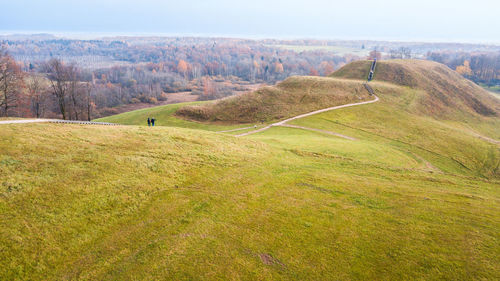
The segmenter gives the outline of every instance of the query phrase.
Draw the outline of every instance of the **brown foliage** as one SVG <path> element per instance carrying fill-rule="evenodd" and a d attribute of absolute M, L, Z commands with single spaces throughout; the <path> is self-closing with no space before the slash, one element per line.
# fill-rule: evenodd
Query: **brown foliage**
<path fill-rule="evenodd" d="M 24 75 L 19 66 L 11 56 L 7 54 L 4 50 L 0 50 L 0 115 L 9 116 L 9 113 L 13 110 L 19 105 L 21 92 L 24 85 L 23 80 Z"/>

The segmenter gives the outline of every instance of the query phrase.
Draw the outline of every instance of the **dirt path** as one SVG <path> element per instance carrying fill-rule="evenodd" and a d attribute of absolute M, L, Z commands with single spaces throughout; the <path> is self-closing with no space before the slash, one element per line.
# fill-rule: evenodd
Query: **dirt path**
<path fill-rule="evenodd" d="M 376 95 L 372 95 L 376 98 L 374 100 L 362 102 L 343 105 L 331 107 L 311 112 L 292 117 L 276 123 L 274 123 L 265 127 L 255 130 L 241 134 L 235 136 L 240 137 L 249 135 L 261 132 L 276 126 L 283 126 L 288 122 L 298 119 L 303 118 L 317 114 L 333 110 L 349 107 L 367 104 L 374 103 L 379 101 L 379 99 Z M 300 128 L 302 129 L 306 128 L 308 130 L 315 130 L 317 129 L 313 129 L 304 127 L 296 126 L 296 128 Z M 329 132 L 335 134 L 337 133 Z M 347 136 L 342 136 L 345 137 Z"/>
<path fill-rule="evenodd" d="M 255 128 L 255 126 L 251 126 L 251 127 L 238 128 L 229 130 L 219 131 L 217 132 L 220 133 L 224 133 L 233 132 L 237 131 L 250 129 Z"/>
<path fill-rule="evenodd" d="M 59 123 L 72 124 L 93 125 L 100 125 L 117 126 L 121 124 L 110 123 L 100 122 L 78 121 L 70 120 L 48 119 L 23 119 L 21 120 L 8 120 L 0 121 L 0 125 L 5 124 L 13 124 L 34 123 Z"/>
<path fill-rule="evenodd" d="M 472 130 L 469 130 L 470 133 L 476 137 L 486 141 L 490 143 L 495 144 L 500 146 L 500 141 L 498 140 L 493 139 L 480 134 Z"/>
<path fill-rule="evenodd" d="M 484 140 L 493 144 L 495 144 L 500 145 L 500 141 L 494 139 L 481 135 L 477 134 L 477 138 L 478 137 Z"/>

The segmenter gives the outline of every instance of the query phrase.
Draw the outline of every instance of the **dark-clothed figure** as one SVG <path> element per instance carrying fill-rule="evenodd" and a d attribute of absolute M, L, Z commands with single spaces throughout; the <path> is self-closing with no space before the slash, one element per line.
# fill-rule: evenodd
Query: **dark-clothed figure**
<path fill-rule="evenodd" d="M 151 121 L 149 117 L 147 120 L 148 126 L 151 126 Z"/>
<path fill-rule="evenodd" d="M 151 122 L 152 126 L 155 126 L 155 121 L 157 121 L 153 118 L 152 117 Z"/>

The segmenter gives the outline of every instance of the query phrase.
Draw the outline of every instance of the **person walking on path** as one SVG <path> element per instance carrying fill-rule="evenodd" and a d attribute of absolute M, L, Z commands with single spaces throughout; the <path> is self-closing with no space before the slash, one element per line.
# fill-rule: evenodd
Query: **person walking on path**
<path fill-rule="evenodd" d="M 155 126 L 155 121 L 157 121 L 153 118 L 151 118 L 151 122 L 152 126 Z"/>
<path fill-rule="evenodd" d="M 151 126 L 151 121 L 149 117 L 148 118 L 147 120 L 148 126 Z"/>

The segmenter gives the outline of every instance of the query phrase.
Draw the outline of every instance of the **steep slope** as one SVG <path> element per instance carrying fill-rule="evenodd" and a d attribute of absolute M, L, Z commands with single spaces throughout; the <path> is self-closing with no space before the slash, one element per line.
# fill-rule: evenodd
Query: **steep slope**
<path fill-rule="evenodd" d="M 256 91 L 239 96 L 232 97 L 211 103 L 198 106 L 189 106 L 179 109 L 176 113 L 177 116 L 193 120 L 202 121 L 237 123 L 264 122 L 274 120 L 281 119 L 316 110 L 328 107 L 367 100 L 370 99 L 368 92 L 364 89 L 362 83 L 343 79 L 336 79 L 320 77 L 291 77 L 273 87 L 265 87 Z"/>
<path fill-rule="evenodd" d="M 463 119 L 464 115 L 483 117 L 489 117 L 500 116 L 500 102 L 479 86 L 461 76 L 444 65 L 430 61 L 418 60 L 392 60 L 378 62 L 374 78 L 375 81 L 384 81 L 399 85 L 421 90 L 416 98 L 418 105 L 415 109 L 418 113 L 433 116 L 438 118 L 459 119 Z M 354 79 L 364 79 L 367 77 L 371 61 L 358 61 L 349 64 L 332 74 L 330 77 Z"/>

